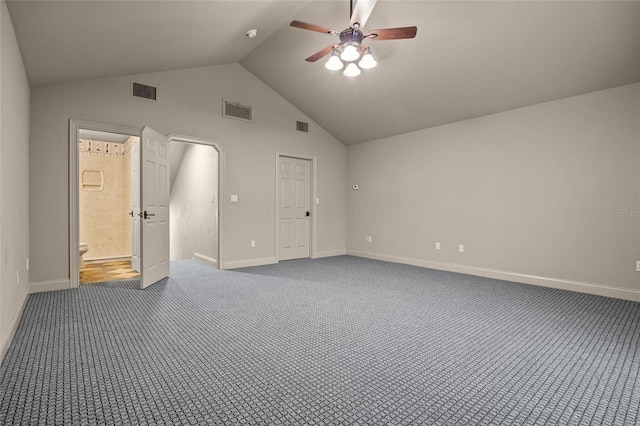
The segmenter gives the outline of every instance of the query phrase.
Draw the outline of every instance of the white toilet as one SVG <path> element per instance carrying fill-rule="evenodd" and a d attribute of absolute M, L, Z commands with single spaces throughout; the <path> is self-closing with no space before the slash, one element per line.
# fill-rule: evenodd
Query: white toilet
<path fill-rule="evenodd" d="M 87 243 L 80 243 L 79 246 L 79 259 L 78 266 L 79 268 L 83 268 L 85 266 L 83 258 L 83 255 L 88 251 L 88 247 Z"/>

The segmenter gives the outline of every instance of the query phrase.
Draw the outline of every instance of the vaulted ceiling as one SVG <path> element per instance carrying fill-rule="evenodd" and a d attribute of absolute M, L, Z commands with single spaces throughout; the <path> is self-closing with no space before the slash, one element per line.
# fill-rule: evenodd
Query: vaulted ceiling
<path fill-rule="evenodd" d="M 379 65 L 352 79 L 324 68 L 325 59 L 311 64 L 303 59 L 337 41 L 337 36 L 291 28 L 289 22 L 296 19 L 341 31 L 349 26 L 349 4 L 348 0 L 166 1 L 43 1 L 15 0 L 7 2 L 31 86 L 238 62 L 248 70 L 347 145 L 631 83 L 640 82 L 640 1 L 427 1 L 379 0 L 364 29 L 417 25 L 416 39 L 368 42 Z M 244 36 L 249 29 L 259 30 L 255 39 Z"/>

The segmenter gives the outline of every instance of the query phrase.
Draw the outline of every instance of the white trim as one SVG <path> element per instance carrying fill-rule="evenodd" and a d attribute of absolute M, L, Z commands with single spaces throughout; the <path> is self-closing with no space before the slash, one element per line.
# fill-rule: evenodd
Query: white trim
<path fill-rule="evenodd" d="M 69 161 L 68 165 L 69 171 L 69 259 L 69 278 L 67 288 L 77 288 L 79 285 L 79 267 L 78 263 L 79 259 L 79 184 L 79 149 L 78 142 L 80 129 L 106 132 L 140 137 L 141 133 L 141 129 L 115 125 L 75 119 L 69 119 Z M 52 290 L 58 290 L 61 288 L 55 288 Z"/>
<path fill-rule="evenodd" d="M 338 256 L 345 255 L 348 253 L 345 249 L 339 249 L 337 250 L 333 250 L 317 252 L 316 253 L 314 258 L 322 258 Z"/>
<path fill-rule="evenodd" d="M 124 261 L 132 259 L 130 254 L 128 255 L 104 256 L 102 257 L 94 257 L 92 258 L 84 256 L 83 259 L 86 262 L 116 261 L 120 260 Z"/>
<path fill-rule="evenodd" d="M 218 267 L 218 263 L 217 259 L 198 253 L 194 253 L 193 256 L 194 259 L 202 262 L 208 264 L 217 268 Z"/>
<path fill-rule="evenodd" d="M 0 348 L 0 364 L 2 363 L 9 348 L 12 342 L 18 327 L 21 321 L 25 307 L 30 297 L 28 293 L 24 298 L 21 306 L 18 311 L 13 317 L 9 326 L 9 332 L 5 335 Z"/>
<path fill-rule="evenodd" d="M 65 290 L 70 288 L 70 279 L 63 279 L 61 280 L 54 280 L 34 282 L 30 283 L 29 293 L 31 294 L 43 292 L 52 291 Z M 78 255 L 75 259 L 77 260 Z"/>
<path fill-rule="evenodd" d="M 224 180 L 225 172 L 225 152 L 220 143 L 214 140 L 171 133 L 167 137 L 169 143 L 174 142 L 191 143 L 211 146 L 218 152 L 218 194 L 217 198 L 218 218 L 218 251 L 215 266 L 221 269 L 225 269 L 224 265 L 223 226 L 225 214 L 225 208 L 226 204 L 220 201 L 225 199 L 224 192 L 225 184 Z"/>
<path fill-rule="evenodd" d="M 224 264 L 224 269 L 232 269 L 249 267 L 266 265 L 278 263 L 274 257 L 269 257 L 267 258 L 251 259 L 235 261 L 229 261 Z"/>
<path fill-rule="evenodd" d="M 628 300 L 636 302 L 640 302 L 640 290 L 630 289 L 599 284 L 532 275 L 464 265 L 438 262 L 373 253 L 350 250 L 346 250 L 348 255 L 416 266 L 440 270 L 467 274 L 484 277 L 565 290 Z"/>
<path fill-rule="evenodd" d="M 275 263 L 279 262 L 280 228 L 279 214 L 280 188 L 280 158 L 284 157 L 305 160 L 311 162 L 311 183 L 310 206 L 311 218 L 309 242 L 310 246 L 310 259 L 317 258 L 315 244 L 317 236 L 316 206 L 315 201 L 317 197 L 317 156 L 306 156 L 276 151 L 275 164 L 275 188 L 274 207 L 275 211 L 274 236 L 274 253 Z"/>

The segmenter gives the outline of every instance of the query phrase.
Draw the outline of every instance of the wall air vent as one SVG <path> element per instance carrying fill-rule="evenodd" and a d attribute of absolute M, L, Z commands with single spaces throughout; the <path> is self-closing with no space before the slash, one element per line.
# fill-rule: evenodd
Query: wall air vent
<path fill-rule="evenodd" d="M 133 81 L 131 83 L 131 93 L 133 97 L 141 98 L 146 100 L 155 101 L 157 100 L 157 88 L 149 85 Z"/>
<path fill-rule="evenodd" d="M 302 132 L 308 132 L 309 123 L 300 121 L 296 121 L 296 130 Z"/>
<path fill-rule="evenodd" d="M 253 122 L 252 110 L 251 106 L 241 104 L 237 102 L 225 99 L 223 99 L 223 117 L 236 119 L 248 122 Z"/>

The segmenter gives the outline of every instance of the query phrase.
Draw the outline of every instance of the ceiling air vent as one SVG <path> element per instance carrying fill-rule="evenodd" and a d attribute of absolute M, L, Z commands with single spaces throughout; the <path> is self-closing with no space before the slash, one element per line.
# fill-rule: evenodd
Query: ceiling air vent
<path fill-rule="evenodd" d="M 157 100 L 157 88 L 149 85 L 133 81 L 132 82 L 131 87 L 132 91 L 131 92 L 133 97 L 141 98 L 146 100 L 155 101 Z"/>
<path fill-rule="evenodd" d="M 309 123 L 300 121 L 296 121 L 296 130 L 302 132 L 308 132 L 308 129 Z"/>
<path fill-rule="evenodd" d="M 252 122 L 252 106 L 244 105 L 234 101 L 223 99 L 223 117 L 236 119 L 249 122 Z"/>

